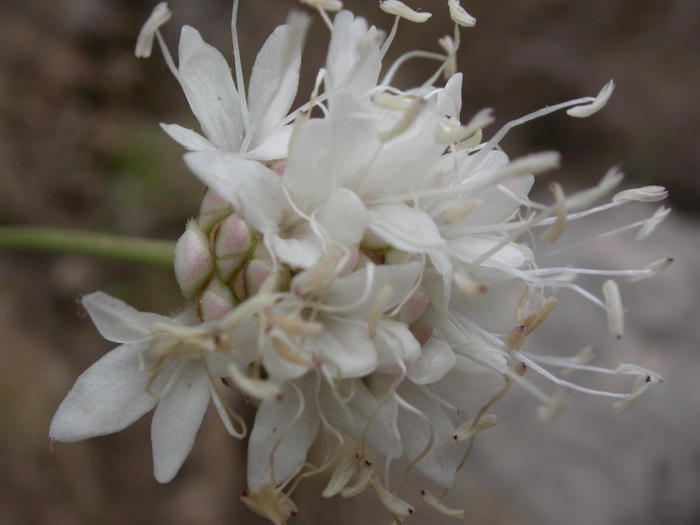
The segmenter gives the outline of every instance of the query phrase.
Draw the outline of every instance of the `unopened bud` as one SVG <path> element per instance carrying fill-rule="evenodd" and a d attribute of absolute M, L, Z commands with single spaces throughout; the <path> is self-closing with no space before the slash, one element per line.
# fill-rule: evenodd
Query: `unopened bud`
<path fill-rule="evenodd" d="M 200 207 L 198 222 L 199 228 L 204 232 L 208 234 L 217 223 L 233 212 L 230 204 L 214 191 L 208 189 L 205 194 Z"/>
<path fill-rule="evenodd" d="M 201 319 L 205 321 L 217 321 L 222 319 L 233 310 L 237 301 L 235 299 L 231 289 L 220 280 L 216 278 L 211 280 L 204 291 L 198 304 L 198 313 Z"/>
<path fill-rule="evenodd" d="M 178 284 L 186 298 L 191 298 L 206 284 L 214 270 L 214 262 L 209 247 L 209 243 L 207 238 L 197 225 L 196 221 L 192 220 L 188 224 L 186 230 L 177 242 L 174 257 L 174 264 L 175 274 Z"/>
<path fill-rule="evenodd" d="M 216 258 L 216 263 L 220 276 L 224 279 L 228 279 L 234 271 L 240 267 L 253 245 L 254 241 L 253 230 L 241 218 L 233 214 L 220 223 L 215 235 L 214 251 Z"/>

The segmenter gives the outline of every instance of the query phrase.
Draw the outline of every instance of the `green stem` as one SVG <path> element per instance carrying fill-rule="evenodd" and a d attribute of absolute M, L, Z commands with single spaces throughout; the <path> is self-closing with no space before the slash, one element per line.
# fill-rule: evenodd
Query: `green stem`
<path fill-rule="evenodd" d="M 121 261 L 173 267 L 174 242 L 83 231 L 24 226 L 0 226 L 0 249 L 12 249 L 67 253 L 103 257 Z"/>

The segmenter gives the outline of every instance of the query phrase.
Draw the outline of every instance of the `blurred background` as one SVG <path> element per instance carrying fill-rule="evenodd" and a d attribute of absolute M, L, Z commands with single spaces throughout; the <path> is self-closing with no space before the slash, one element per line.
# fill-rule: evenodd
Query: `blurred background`
<path fill-rule="evenodd" d="M 458 68 L 464 73 L 463 120 L 485 106 L 496 109 L 497 122 L 486 136 L 506 122 L 544 106 L 597 92 L 611 77 L 617 81 L 616 93 L 604 111 L 585 121 L 558 113 L 514 130 L 502 144 L 511 156 L 551 149 L 563 152 L 563 167 L 543 180 L 558 180 L 569 190 L 596 182 L 610 165 L 622 165 L 629 185 L 661 184 L 669 187 L 674 214 L 649 241 L 638 245 L 629 237 L 601 242 L 582 253 L 583 263 L 611 268 L 638 268 L 666 254 L 676 258 L 674 266 L 655 280 L 622 289 L 629 311 L 627 335 L 619 342 L 606 335 L 604 314 L 572 299 L 528 343 L 528 348 L 569 355 L 592 342 L 606 363 L 634 362 L 660 372 L 667 379 L 628 413 L 614 417 L 608 401 L 576 396 L 574 404 L 554 425 L 535 422 L 536 401 L 515 388 L 496 409 L 503 422 L 481 435 L 452 500 L 467 508 L 466 522 L 477 525 L 700 524 L 700 443 L 697 438 L 700 405 L 700 329 L 697 324 L 700 169 L 700 6 L 696 0 L 608 0 L 604 2 L 466 0 L 461 3 L 478 21 L 475 28 L 463 31 Z M 134 38 L 156 2 L 137 0 L 12 0 L 0 2 L 0 223 L 85 229 L 175 240 L 197 210 L 203 187 L 184 169 L 180 149 L 158 128 L 159 121 L 197 127 L 181 91 L 157 50 L 149 61 L 133 58 Z M 174 482 L 164 486 L 153 480 L 148 415 L 124 432 L 75 444 L 50 444 L 47 435 L 52 414 L 79 374 L 111 348 L 79 310 L 78 295 L 101 289 L 141 309 L 167 313 L 181 302 L 171 271 L 68 255 L 1 252 L 0 261 L 0 524 L 164 523 L 175 524 L 265 523 L 242 506 L 239 499 L 244 484 L 245 446 L 229 438 L 213 413 L 208 413 L 190 457 Z M 389 523 L 374 498 L 318 501 L 320 480 L 308 482 L 295 496 L 301 511 L 292 524 Z M 205 39 L 230 57 L 230 0 L 170 1 L 175 16 L 163 31 L 174 52 L 182 23 L 199 28 Z M 290 0 L 241 0 L 240 29 L 247 72 L 263 40 L 297 3 Z M 403 23 L 388 60 L 410 47 L 438 51 L 437 39 L 452 31 L 444 1 L 415 0 L 409 4 L 435 13 L 423 27 Z M 323 62 L 329 33 L 317 17 L 307 42 L 299 100 L 307 99 L 315 71 Z M 354 0 L 345 5 L 387 31 L 393 21 L 371 0 Z M 399 81 L 406 87 L 421 82 L 433 71 L 434 63 L 412 62 Z M 570 229 L 571 239 L 612 228 L 604 217 Z M 421 508 L 411 523 L 455 523 Z M 640 205 L 619 219 L 630 222 L 654 210 Z"/>

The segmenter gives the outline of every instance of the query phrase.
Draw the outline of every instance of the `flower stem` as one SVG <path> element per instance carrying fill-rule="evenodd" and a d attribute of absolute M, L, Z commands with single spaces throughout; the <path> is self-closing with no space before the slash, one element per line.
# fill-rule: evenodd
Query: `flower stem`
<path fill-rule="evenodd" d="M 1 226 L 0 231 L 0 249 L 11 249 L 66 253 L 103 257 L 121 261 L 164 266 L 172 266 L 175 243 L 170 241 L 156 240 L 76 230 L 23 226 Z"/>

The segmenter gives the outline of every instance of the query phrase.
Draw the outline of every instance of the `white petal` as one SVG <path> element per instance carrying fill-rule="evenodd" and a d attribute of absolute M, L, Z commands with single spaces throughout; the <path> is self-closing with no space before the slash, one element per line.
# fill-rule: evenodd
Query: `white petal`
<path fill-rule="evenodd" d="M 495 187 L 490 187 L 473 193 L 473 198 L 484 202 L 473 210 L 458 224 L 467 226 L 472 225 L 497 224 L 507 219 L 521 206 L 519 199 L 524 200 L 527 196 L 534 183 L 534 175 L 528 175 L 506 180 Z"/>
<path fill-rule="evenodd" d="M 388 457 L 397 458 L 402 455 L 402 445 L 397 426 L 398 407 L 393 399 L 386 401 L 372 394 L 361 380 L 354 380 L 352 386 L 349 381 L 341 383 L 338 393 L 331 392 L 331 387 L 324 383 L 318 397 L 321 408 L 331 424 L 349 435 L 358 442 L 364 441 L 369 448 Z M 349 397 L 352 392 L 352 397 L 341 406 L 341 402 Z"/>
<path fill-rule="evenodd" d="M 281 210 L 279 190 L 280 183 L 279 176 L 259 162 L 243 159 L 235 155 L 223 152 L 203 151 L 184 154 L 185 162 L 194 174 L 208 186 L 233 206 L 236 213 L 257 230 L 264 233 L 271 230 L 276 230 L 281 216 Z"/>
<path fill-rule="evenodd" d="M 493 248 L 502 241 L 499 237 L 484 235 L 471 235 L 449 240 L 448 247 L 452 255 L 458 259 L 467 263 L 476 259 Z M 531 250 L 527 246 L 513 243 L 510 243 L 505 245 L 483 262 L 481 264 L 485 266 L 506 266 L 514 268 L 519 268 L 533 260 L 533 255 Z"/>
<path fill-rule="evenodd" d="M 362 194 L 374 197 L 399 194 L 414 189 L 425 177 L 444 148 L 422 135 L 408 138 L 401 136 L 385 145 L 372 163 L 370 170 L 361 187 Z"/>
<path fill-rule="evenodd" d="M 217 149 L 209 140 L 192 130 L 188 129 L 176 124 L 162 124 L 161 122 L 160 126 L 171 138 L 190 151 L 210 150 Z"/>
<path fill-rule="evenodd" d="M 346 321 L 339 321 L 327 319 L 323 322 L 324 328 L 323 332 L 309 341 L 309 347 L 313 353 L 320 355 L 324 362 L 329 364 L 324 365 L 328 372 L 333 377 L 339 376 L 345 378 L 362 377 L 372 372 L 377 364 L 377 355 L 375 347 L 368 334 L 368 324 L 350 320 Z"/>
<path fill-rule="evenodd" d="M 348 11 L 340 11 L 335 18 L 326 64 L 333 89 L 342 87 L 358 96 L 363 96 L 372 88 L 376 86 L 381 66 L 380 50 L 379 45 L 380 36 L 375 27 L 368 28 L 366 21 L 361 17 L 354 18 L 352 13 Z"/>
<path fill-rule="evenodd" d="M 454 118 L 459 118 L 462 104 L 462 99 L 461 95 L 462 91 L 463 77 L 462 73 L 456 73 L 448 80 L 444 88 L 440 93 L 438 97 L 437 108 L 437 114 L 448 116 Z"/>
<path fill-rule="evenodd" d="M 95 292 L 82 297 L 81 301 L 101 335 L 107 340 L 119 343 L 130 343 L 143 341 L 151 337 L 150 329 L 153 324 L 159 322 L 171 323 L 170 319 L 157 314 L 140 312 L 127 304 L 102 292 Z"/>
<path fill-rule="evenodd" d="M 293 24 L 277 27 L 264 44 L 257 56 L 252 71 L 249 87 L 249 108 L 251 120 L 256 127 L 255 136 L 251 143 L 253 147 L 257 146 L 260 138 L 265 136 L 270 129 L 286 116 L 296 95 L 298 86 L 302 44 L 309 22 L 308 16 L 297 14 L 289 21 Z"/>
<path fill-rule="evenodd" d="M 420 356 L 416 361 L 408 376 L 414 383 L 421 385 L 433 383 L 443 378 L 453 367 L 456 361 L 456 357 L 450 345 L 436 337 L 432 337 L 422 348 L 422 352 Z"/>
<path fill-rule="evenodd" d="M 188 364 L 169 391 L 159 402 L 153 417 L 151 431 L 155 478 L 162 483 L 167 483 L 175 476 L 192 448 L 196 434 L 200 426 L 210 398 L 209 381 L 207 375 L 199 362 Z"/>
<path fill-rule="evenodd" d="M 504 373 L 506 369 L 505 359 L 494 355 L 489 355 L 487 350 L 480 351 L 469 349 L 464 352 L 469 352 L 481 361 L 486 361 L 490 366 L 485 366 L 462 355 L 456 355 L 455 366 L 440 380 L 430 385 L 430 389 L 446 400 L 466 410 L 480 408 L 505 386 Z M 490 367 L 500 368 L 502 372 L 493 371 Z"/>
<path fill-rule="evenodd" d="M 276 234 L 271 234 L 269 237 L 272 248 L 280 261 L 294 268 L 309 268 L 319 260 L 322 254 L 320 246 L 314 242 L 304 239 L 283 239 Z"/>
<path fill-rule="evenodd" d="M 416 468 L 431 481 L 442 488 L 450 488 L 454 482 L 457 467 L 466 449 L 465 444 L 459 444 L 453 439 L 454 427 L 441 406 L 423 393 L 420 388 L 405 381 L 397 391 L 402 398 L 425 416 L 428 421 L 411 411 L 403 409 L 399 411 L 398 423 L 406 460 L 412 461 L 421 455 L 429 443 L 432 429 L 432 446 L 424 457 L 416 464 Z"/>
<path fill-rule="evenodd" d="M 411 263 L 391 265 L 382 265 L 374 268 L 371 275 L 367 268 L 363 268 L 335 281 L 325 296 L 325 300 L 327 304 L 344 306 L 355 305 L 352 309 L 348 309 L 347 313 L 355 313 L 365 318 L 369 306 L 373 304 L 381 290 L 387 286 L 391 287 L 393 293 L 384 304 L 385 311 L 392 308 L 404 299 L 413 288 L 422 270 L 422 265 L 416 261 Z M 366 300 L 360 301 L 365 294 L 368 279 L 372 279 L 369 293 Z"/>
<path fill-rule="evenodd" d="M 395 248 L 413 253 L 424 253 L 445 244 L 445 240 L 440 235 L 438 228 L 428 214 L 420 210 L 410 207 L 403 203 L 385 204 L 372 207 L 370 211 L 370 227 L 377 236 Z"/>
<path fill-rule="evenodd" d="M 373 340 L 376 348 L 379 364 L 376 371 L 380 373 L 386 373 L 398 375 L 412 368 L 415 361 L 419 358 L 421 350 L 420 345 L 406 325 L 389 319 L 382 319 L 377 323 L 376 335 Z"/>
<path fill-rule="evenodd" d="M 327 119 L 311 121 L 300 131 L 289 153 L 289 162 L 283 177 L 285 186 L 306 205 L 314 207 L 327 199 L 333 187 L 343 186 L 358 192 L 362 182 L 358 177 L 368 176 L 364 167 L 372 161 L 381 147 L 375 119 L 366 106 L 348 94 L 341 94 L 336 97 L 334 107 Z"/>
<path fill-rule="evenodd" d="M 351 246 L 359 243 L 369 222 L 369 214 L 361 199 L 352 191 L 345 188 L 335 188 L 328 199 L 321 205 L 316 214 L 316 218 L 329 235 L 332 240 L 347 246 Z"/>
<path fill-rule="evenodd" d="M 527 288 L 526 283 L 519 279 L 506 279 L 498 281 L 489 281 L 484 291 L 476 295 L 468 295 L 461 292 L 455 292 L 450 303 L 450 310 L 458 313 L 488 331 L 494 333 L 507 333 L 517 325 L 517 315 L 519 306 L 526 294 Z"/>
<path fill-rule="evenodd" d="M 234 85 L 229 65 L 221 53 L 203 41 L 198 31 L 191 27 L 183 26 L 179 46 L 179 70 L 183 89 L 193 112 L 200 123 L 205 134 L 217 147 L 230 152 L 239 153 L 243 132 L 243 124 L 239 96 Z"/>
<path fill-rule="evenodd" d="M 72 442 L 115 432 L 127 427 L 155 406 L 157 399 L 145 391 L 152 374 L 139 369 L 139 354 L 146 350 L 146 343 L 121 345 L 104 356 L 81 375 L 59 407 L 51 423 L 49 434 L 51 439 L 64 442 Z"/>
<path fill-rule="evenodd" d="M 289 125 L 281 128 L 277 128 L 269 132 L 255 148 L 245 154 L 246 158 L 262 161 L 266 161 L 283 159 L 288 156 L 288 151 L 289 141 L 293 127 Z"/>
<path fill-rule="evenodd" d="M 272 483 L 273 487 L 287 480 L 304 463 L 307 453 L 317 434 L 320 421 L 315 407 L 313 382 L 309 379 L 304 378 L 293 383 L 299 388 L 299 392 L 290 385 L 283 386 L 281 400 L 263 402 L 257 412 L 248 445 L 248 464 L 247 475 L 249 488 L 254 492 L 267 483 Z"/>

